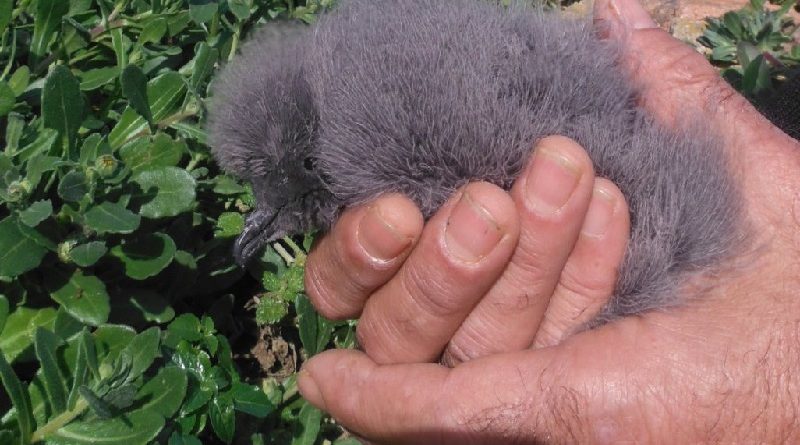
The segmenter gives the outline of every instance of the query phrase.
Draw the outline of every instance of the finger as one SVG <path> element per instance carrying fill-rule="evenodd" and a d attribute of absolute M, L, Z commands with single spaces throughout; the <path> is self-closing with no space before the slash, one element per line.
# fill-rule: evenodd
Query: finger
<path fill-rule="evenodd" d="M 578 237 L 592 194 L 594 175 L 591 161 L 583 148 L 570 139 L 558 136 L 545 138 L 538 143 L 531 163 L 512 188 L 511 193 L 520 215 L 521 234 L 517 248 L 507 268 L 494 286 L 469 315 L 452 339 L 443 356 L 443 363 L 451 365 L 489 354 L 525 349 L 530 347 L 565 264 Z"/>
<path fill-rule="evenodd" d="M 298 377 L 298 386 L 301 393 L 309 402 L 327 412 L 349 430 L 375 444 L 429 444 L 511 443 L 496 435 L 504 429 L 510 431 L 520 428 L 519 424 L 514 425 L 511 418 L 499 419 L 503 411 L 520 410 L 517 419 L 529 415 L 522 406 L 538 406 L 537 394 L 525 394 L 526 388 L 540 388 L 538 381 L 548 354 L 542 354 L 541 363 L 532 368 L 526 367 L 531 360 L 522 357 L 506 356 L 482 363 L 475 362 L 464 368 L 451 369 L 435 364 L 378 365 L 362 352 L 338 350 L 326 352 L 316 356 L 304 366 Z M 498 421 L 484 432 L 484 437 L 478 432 L 494 420 Z"/>
<path fill-rule="evenodd" d="M 359 344 L 377 363 L 395 363 L 429 361 L 437 360 L 448 341 L 476 303 L 489 289 L 505 268 L 517 242 L 519 231 L 518 219 L 514 203 L 505 191 L 489 183 L 474 183 L 466 186 L 445 204 L 428 222 L 416 247 L 395 276 L 385 285 L 374 293 L 367 302 L 357 329 Z"/>
<path fill-rule="evenodd" d="M 740 146 L 750 148 L 749 143 L 763 138 L 766 133 L 779 133 L 747 100 L 733 89 L 707 60 L 690 46 L 677 40 L 659 28 L 637 0 L 597 0 L 594 5 L 594 15 L 595 23 L 602 33 L 622 44 L 622 64 L 630 71 L 632 80 L 638 88 L 641 103 L 652 113 L 666 123 L 680 123 L 688 114 L 701 116 L 724 137 L 733 142 L 749 142 Z"/>
<path fill-rule="evenodd" d="M 613 295 L 618 276 L 618 272 L 626 249 L 630 228 L 630 220 L 629 211 L 624 197 L 619 189 L 611 182 L 605 179 L 599 178 L 595 180 L 593 196 L 577 242 L 561 274 L 559 282 L 547 308 L 544 318 L 534 340 L 534 347 L 542 347 L 554 345 L 593 319 Z"/>
<path fill-rule="evenodd" d="M 330 233 L 321 239 L 308 256 L 305 275 L 305 287 L 310 299 L 322 315 L 330 319 L 354 318 L 359 315 L 368 296 L 396 273 L 418 239 L 423 227 L 422 215 L 414 203 L 401 195 L 391 194 L 379 198 L 371 204 L 346 211 L 338 221 Z"/>
<path fill-rule="evenodd" d="M 624 373 L 607 373 L 607 369 L 619 368 L 617 357 L 598 345 L 617 344 L 623 353 L 629 353 L 631 340 L 604 327 L 592 332 L 594 339 L 583 338 L 566 348 L 549 348 L 494 355 L 471 361 L 453 369 L 433 364 L 379 365 L 359 351 L 327 351 L 312 358 L 304 366 L 298 377 L 298 388 L 305 399 L 328 413 L 347 429 L 377 444 L 441 444 L 556 443 L 586 443 L 602 440 L 590 426 L 593 414 L 613 417 L 617 411 L 626 412 L 615 399 L 625 396 Z M 603 391 L 605 382 L 614 385 L 616 392 Z M 626 334 L 636 333 L 627 328 Z"/>

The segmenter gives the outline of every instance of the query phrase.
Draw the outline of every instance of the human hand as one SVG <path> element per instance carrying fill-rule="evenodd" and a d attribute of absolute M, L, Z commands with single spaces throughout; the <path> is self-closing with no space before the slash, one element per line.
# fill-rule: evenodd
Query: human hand
<path fill-rule="evenodd" d="M 390 360 L 400 355 L 389 345 L 389 360 L 373 359 L 358 351 L 329 351 L 311 359 L 301 373 L 299 384 L 303 395 L 357 433 L 379 443 L 526 443 L 538 440 L 558 442 L 614 442 L 628 440 L 659 442 L 792 442 L 797 440 L 798 370 L 800 359 L 800 261 L 796 261 L 800 250 L 800 147 L 766 121 L 740 96 L 729 88 L 699 54 L 660 31 L 635 1 L 597 1 L 595 16 L 603 21 L 611 38 L 624 39 L 627 61 L 639 83 L 642 103 L 666 122 L 687 108 L 707 115 L 709 124 L 718 129 L 738 170 L 755 248 L 736 262 L 737 267 L 719 275 L 700 298 L 682 308 L 632 317 L 568 338 L 556 347 L 495 354 L 468 362 L 451 369 L 433 364 L 380 364 L 415 360 Z M 468 277 L 473 281 L 463 292 L 491 284 L 495 271 Z M 419 232 L 419 224 L 409 229 L 409 247 Z M 506 212 L 512 203 L 506 201 L 499 210 Z M 502 221 L 514 228 L 513 217 Z M 380 343 L 370 346 L 380 352 Z"/>
<path fill-rule="evenodd" d="M 510 193 L 488 183 L 473 183 L 456 193 L 423 228 L 420 214 L 412 203 L 398 194 L 381 198 L 368 206 L 348 211 L 312 251 L 307 262 L 307 292 L 316 306 L 328 318 L 361 317 L 357 331 L 360 345 L 377 363 L 408 363 L 437 360 L 444 352 L 443 361 L 450 365 L 492 353 L 527 349 L 534 343 L 541 345 L 557 342 L 565 333 L 589 320 L 612 293 L 628 234 L 628 211 L 621 193 L 610 181 L 594 178 L 591 162 L 583 149 L 567 138 L 553 137 L 541 140 L 530 164 Z"/>

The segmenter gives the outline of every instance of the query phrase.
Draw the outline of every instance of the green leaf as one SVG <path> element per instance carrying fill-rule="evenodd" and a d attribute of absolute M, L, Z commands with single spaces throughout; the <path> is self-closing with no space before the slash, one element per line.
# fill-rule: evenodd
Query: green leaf
<path fill-rule="evenodd" d="M 122 93 L 128 100 L 130 105 L 140 116 L 144 117 L 146 121 L 152 125 L 153 118 L 147 96 L 147 79 L 140 67 L 133 65 L 129 65 L 123 71 L 121 75 L 121 81 Z"/>
<path fill-rule="evenodd" d="M 164 417 L 157 413 L 146 410 L 139 410 L 108 420 L 89 419 L 70 423 L 56 431 L 53 435 L 48 437 L 48 444 L 57 445 L 145 445 L 155 438 L 164 426 Z"/>
<path fill-rule="evenodd" d="M 59 167 L 63 162 L 61 157 L 40 155 L 31 158 L 28 162 L 26 178 L 30 183 L 32 188 L 38 185 L 44 173 L 53 171 Z"/>
<path fill-rule="evenodd" d="M 21 96 L 28 86 L 30 82 L 30 69 L 27 65 L 23 65 L 16 70 L 12 75 L 8 81 L 9 85 L 16 96 Z"/>
<path fill-rule="evenodd" d="M 104 283 L 96 277 L 89 275 L 84 275 L 82 270 L 75 270 L 59 288 L 52 288 L 54 283 L 50 283 L 52 289 L 50 294 L 52 299 L 62 305 L 68 313 L 83 323 L 95 326 L 99 326 L 107 321 L 110 310 L 109 296 Z"/>
<path fill-rule="evenodd" d="M 52 331 L 59 337 L 63 339 L 68 339 L 82 330 L 86 326 L 71 315 L 62 307 L 60 307 L 57 314 Z"/>
<path fill-rule="evenodd" d="M 151 139 L 139 139 L 131 143 L 127 144 L 120 149 L 120 156 L 124 163 L 135 173 L 142 170 L 160 167 L 167 167 L 176 166 L 188 149 L 185 143 L 181 141 L 174 141 L 171 137 L 164 133 L 159 132 Z"/>
<path fill-rule="evenodd" d="M 48 153 L 53 146 L 58 136 L 58 132 L 50 129 L 42 129 L 38 134 L 35 140 L 22 148 L 18 154 L 17 157 L 19 161 L 26 161 L 32 158 L 37 159 L 45 156 L 39 156 Z M 30 181 L 31 179 L 31 166 L 28 164 L 28 175 Z M 36 181 L 38 184 L 38 179 Z"/>
<path fill-rule="evenodd" d="M 167 331 L 169 335 L 179 340 L 185 340 L 189 342 L 194 342 L 200 340 L 202 337 L 200 320 L 194 314 L 186 313 L 179 316 L 168 325 Z"/>
<path fill-rule="evenodd" d="M 241 213 L 233 212 L 224 212 L 218 218 L 214 236 L 217 238 L 228 238 L 238 236 L 242 231 L 244 227 L 244 218 Z"/>
<path fill-rule="evenodd" d="M 246 21 L 250 17 L 251 13 L 250 8 L 252 4 L 252 0 L 228 0 L 228 6 L 231 12 L 236 16 L 239 21 Z"/>
<path fill-rule="evenodd" d="M 9 361 L 13 362 L 33 344 L 33 337 L 35 332 L 38 327 L 53 329 L 55 320 L 57 316 L 57 312 L 54 308 L 33 309 L 25 307 L 17 307 L 8 317 L 0 337 L 0 350 Z"/>
<path fill-rule="evenodd" d="M 737 58 L 739 59 L 739 63 L 743 66 L 746 66 L 760 54 L 760 51 L 755 46 L 748 42 L 740 42 L 737 46 Z"/>
<path fill-rule="evenodd" d="M 771 79 L 769 66 L 765 59 L 761 54 L 748 64 L 745 68 L 742 80 L 742 90 L 747 94 L 752 96 L 756 95 L 762 91 L 771 87 Z"/>
<path fill-rule="evenodd" d="M 153 323 L 165 323 L 171 320 L 175 317 L 175 312 L 168 302 L 157 293 L 149 290 L 133 290 L 129 292 L 130 296 L 129 301 L 133 307 L 140 311 L 144 320 Z"/>
<path fill-rule="evenodd" d="M 84 91 L 91 91 L 106 86 L 119 76 L 120 72 L 118 67 L 114 66 L 115 67 L 107 67 L 94 69 L 85 71 L 81 76 L 80 90 Z"/>
<path fill-rule="evenodd" d="M 5 444 L 19 443 L 21 441 L 14 432 L 7 430 L 0 430 L 0 443 Z M 198 445 L 202 445 L 201 443 Z"/>
<path fill-rule="evenodd" d="M 233 397 L 235 409 L 242 412 L 249 414 L 258 418 L 264 418 L 274 411 L 276 407 L 271 402 L 266 394 L 262 390 L 255 386 L 246 384 L 239 382 L 235 382 L 231 391 Z"/>
<path fill-rule="evenodd" d="M 195 180 L 186 170 L 175 167 L 162 167 L 162 168 L 140 171 L 132 176 L 131 180 L 139 185 L 142 191 L 136 197 L 145 200 L 140 210 L 140 214 L 147 218 L 155 219 L 165 217 L 171 217 L 192 209 L 195 202 Z"/>
<path fill-rule="evenodd" d="M 746 37 L 743 31 L 744 26 L 738 12 L 732 11 L 724 14 L 722 20 L 725 26 L 738 40 L 742 40 Z"/>
<path fill-rule="evenodd" d="M 93 413 L 98 417 L 102 419 L 108 419 L 113 417 L 113 407 L 93 391 L 86 384 L 78 387 L 78 392 L 80 395 L 86 402 Z"/>
<path fill-rule="evenodd" d="M 7 394 L 16 410 L 16 419 L 21 436 L 20 440 L 21 444 L 26 444 L 30 443 L 30 436 L 35 426 L 35 422 L 32 411 L 32 404 L 28 393 L 17 376 L 1 351 L 0 352 L 0 377 Z"/>
<path fill-rule="evenodd" d="M 215 177 L 214 179 L 215 184 L 213 189 L 214 193 L 226 195 L 237 195 L 246 193 L 247 189 L 234 179 L 228 176 L 222 175 Z"/>
<path fill-rule="evenodd" d="M 141 46 L 146 43 L 159 43 L 167 31 L 167 20 L 159 17 L 148 21 L 144 26 L 139 36 L 138 42 Z"/>
<path fill-rule="evenodd" d="M 9 303 L 8 299 L 4 295 L 0 294 L 0 333 L 3 330 L 9 313 Z"/>
<path fill-rule="evenodd" d="M 199 144 L 207 145 L 208 136 L 206 131 L 196 125 L 183 122 L 175 122 L 170 124 L 170 128 L 177 130 L 183 137 L 190 139 L 195 139 Z"/>
<path fill-rule="evenodd" d="M 0 221 L 0 276 L 15 277 L 32 269 L 38 266 L 47 252 L 46 248 L 42 246 L 22 231 L 16 218 L 10 216 Z"/>
<path fill-rule="evenodd" d="M 143 280 L 156 275 L 168 266 L 172 261 L 177 250 L 174 241 L 168 235 L 162 233 L 148 234 L 132 240 L 123 240 L 123 244 L 111 248 L 111 254 L 123 262 L 126 274 L 130 277 L 137 280 Z"/>
<path fill-rule="evenodd" d="M 205 23 L 211 21 L 214 16 L 217 12 L 219 7 L 217 0 L 188 0 L 192 19 L 200 23 Z"/>
<path fill-rule="evenodd" d="M 231 443 L 234 437 L 235 431 L 235 417 L 233 404 L 231 400 L 226 397 L 218 396 L 213 399 L 209 411 L 210 420 L 215 433 L 220 439 L 226 443 Z"/>
<path fill-rule="evenodd" d="M 169 437 L 168 445 L 202 445 L 202 443 L 197 437 L 184 435 L 179 435 L 176 431 Z"/>
<path fill-rule="evenodd" d="M 51 251 L 57 251 L 57 245 L 51 240 L 45 236 L 38 230 L 18 222 L 18 227 L 21 233 L 26 237 L 27 237 L 40 246 Z"/>
<path fill-rule="evenodd" d="M 100 234 L 107 233 L 119 233 L 126 234 L 131 233 L 139 227 L 141 219 L 139 215 L 132 212 L 120 203 L 104 202 L 88 210 L 84 216 L 86 226 Z"/>
<path fill-rule="evenodd" d="M 13 108 L 15 104 L 16 100 L 16 96 L 14 92 L 8 83 L 0 81 L 0 116 L 4 116 L 8 114 Z"/>
<path fill-rule="evenodd" d="M 196 47 L 196 51 L 190 83 L 195 89 L 212 73 L 219 57 L 219 52 L 204 42 L 200 42 Z"/>
<path fill-rule="evenodd" d="M 58 131 L 70 151 L 75 146 L 75 138 L 85 115 L 84 100 L 80 90 L 80 83 L 72 74 L 68 68 L 62 65 L 57 65 L 47 77 L 42 92 L 42 114 L 44 126 Z M 41 0 L 45 2 L 68 3 L 61 0 Z"/>
<path fill-rule="evenodd" d="M 69 253 L 70 259 L 76 264 L 81 267 L 89 267 L 93 265 L 108 252 L 104 241 L 93 241 L 88 243 L 78 245 L 72 248 Z"/>
<path fill-rule="evenodd" d="M 97 349 L 97 356 L 102 358 L 103 363 L 109 363 L 114 360 L 133 338 L 137 334 L 131 327 L 122 325 L 104 325 L 96 329 L 94 333 Z"/>
<path fill-rule="evenodd" d="M 160 338 L 161 330 L 157 327 L 151 327 L 136 336 L 126 348 L 125 351 L 131 356 L 132 362 L 132 367 L 128 378 L 133 378 L 137 377 L 146 371 L 154 361 L 159 351 Z"/>
<path fill-rule="evenodd" d="M 21 115 L 13 113 L 7 117 L 5 140 L 6 140 L 6 146 L 5 153 L 10 156 L 15 156 L 18 151 L 20 139 L 27 124 Z"/>
<path fill-rule="evenodd" d="M 178 72 L 170 71 L 148 82 L 147 91 L 148 102 L 152 113 L 153 120 L 157 122 L 178 111 L 187 91 L 187 86 L 182 76 Z M 137 136 L 149 130 L 147 121 L 129 106 L 123 113 L 118 122 L 109 135 L 109 142 L 112 148 L 117 149 Z"/>
<path fill-rule="evenodd" d="M 267 295 L 263 296 L 258 303 L 256 311 L 256 322 L 260 325 L 264 325 L 275 324 L 281 321 L 288 313 L 288 303 L 268 293 Z"/>
<path fill-rule="evenodd" d="M 14 2 L 11 0 L 4 0 L 0 2 L 0 35 L 4 32 L 6 27 L 10 21 L 12 16 L 12 6 Z"/>
<path fill-rule="evenodd" d="M 67 410 L 73 410 L 80 394 L 80 388 L 85 385 L 91 371 L 93 375 L 97 376 L 96 356 L 92 359 L 87 355 L 94 353 L 94 346 L 93 341 L 88 331 L 84 328 L 77 338 L 77 352 L 74 365 L 72 370 L 73 380 L 67 402 Z M 91 369 L 90 363 L 93 360 L 95 368 Z M 91 347 L 88 347 L 89 343 L 91 343 Z"/>
<path fill-rule="evenodd" d="M 63 177 L 59 183 L 57 191 L 59 196 L 66 201 L 76 202 L 81 200 L 90 190 L 89 180 L 86 174 L 82 171 L 70 171 Z"/>
<path fill-rule="evenodd" d="M 333 330 L 333 324 L 322 317 L 320 317 L 311 304 L 309 298 L 302 294 L 298 294 L 295 304 L 298 315 L 298 325 L 301 341 L 308 356 L 310 357 L 324 350 L 326 345 L 330 342 Z"/>
<path fill-rule="evenodd" d="M 19 218 L 22 223 L 29 227 L 34 227 L 52 215 L 53 208 L 50 200 L 44 200 L 35 202 L 25 210 L 20 213 Z"/>
<path fill-rule="evenodd" d="M 141 409 L 158 413 L 167 418 L 171 417 L 177 412 L 181 405 L 186 393 L 188 381 L 187 376 L 185 371 L 175 366 L 169 366 L 162 369 L 152 378 L 145 383 L 137 394 L 136 399 L 143 404 Z"/>
<path fill-rule="evenodd" d="M 154 120 L 159 121 L 168 117 L 179 109 L 179 107 L 186 93 L 186 84 L 182 76 L 178 72 L 170 71 L 155 78 L 148 83 L 147 96 Z"/>
<path fill-rule="evenodd" d="M 50 42 L 53 38 L 54 34 L 60 26 L 62 19 L 69 9 L 69 2 L 62 0 L 38 0 L 36 7 L 33 36 L 30 45 L 30 53 L 36 56 L 36 60 L 46 54 Z"/>
<path fill-rule="evenodd" d="M 712 50 L 712 54 L 711 56 L 712 60 L 722 62 L 728 62 L 732 61 L 736 59 L 736 47 L 732 45 L 725 45 L 716 47 Z"/>
<path fill-rule="evenodd" d="M 318 409 L 306 402 L 305 402 L 302 407 L 298 416 L 298 422 L 293 433 L 292 445 L 313 445 L 316 441 L 320 431 L 322 419 L 322 412 Z"/>
<path fill-rule="evenodd" d="M 127 51 L 131 41 L 123 34 L 123 30 L 121 26 L 117 26 L 112 28 L 109 32 L 112 39 L 112 47 L 114 51 L 119 69 L 125 69 L 128 63 L 128 56 Z"/>
<path fill-rule="evenodd" d="M 34 343 L 36 355 L 40 363 L 50 404 L 55 412 L 60 413 L 66 410 L 67 402 L 67 394 L 64 379 L 59 368 L 56 351 L 62 343 L 60 339 L 54 334 L 47 330 L 39 328 L 35 333 Z"/>
<path fill-rule="evenodd" d="M 101 150 L 110 152 L 110 148 L 105 144 L 102 136 L 98 133 L 93 133 L 84 139 L 80 149 L 79 163 L 85 166 L 94 165 L 96 159 L 101 152 Z"/>

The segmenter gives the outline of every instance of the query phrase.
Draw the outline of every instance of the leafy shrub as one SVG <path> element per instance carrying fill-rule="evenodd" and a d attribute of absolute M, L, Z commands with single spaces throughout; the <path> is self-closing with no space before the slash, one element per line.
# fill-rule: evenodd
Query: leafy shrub
<path fill-rule="evenodd" d="M 797 3 L 791 0 L 786 0 L 776 9 L 771 9 L 766 6 L 765 0 L 751 0 L 747 6 L 738 11 L 732 11 L 725 14 L 720 18 L 708 18 L 706 31 L 698 40 L 700 44 L 710 49 L 709 60 L 723 68 L 723 76 L 735 87 L 749 97 L 754 98 L 759 94 L 772 89 L 774 79 L 783 80 L 791 68 L 800 62 L 800 47 L 788 44 L 793 42 L 792 35 L 797 28 L 787 13 Z"/>
<path fill-rule="evenodd" d="M 297 396 L 294 379 L 264 379 L 260 372 L 242 373 L 242 359 L 248 347 L 234 344 L 244 329 L 230 322 L 231 294 L 250 296 L 258 291 L 258 282 L 231 262 L 231 242 L 243 225 L 242 214 L 254 205 L 248 188 L 220 172 L 210 157 L 203 128 L 209 84 L 217 67 L 235 55 L 240 43 L 254 26 L 285 17 L 310 22 L 331 0 L 310 0 L 301 4 L 286 0 L 22 0 L 0 2 L 0 128 L 5 147 L 0 155 L 0 357 L 0 378 L 6 391 L 0 395 L 0 443 L 87 444 L 102 438 L 105 443 L 195 443 L 234 442 L 309 444 L 341 436 L 341 430 Z M 285 257 L 270 248 L 252 273 L 257 277 L 267 270 L 267 292 L 258 301 L 278 301 L 278 311 L 263 318 L 298 338 L 306 356 L 324 349 L 333 338 L 343 345 L 353 344 L 350 324 L 334 325 L 318 317 L 302 293 L 300 249 Z"/>

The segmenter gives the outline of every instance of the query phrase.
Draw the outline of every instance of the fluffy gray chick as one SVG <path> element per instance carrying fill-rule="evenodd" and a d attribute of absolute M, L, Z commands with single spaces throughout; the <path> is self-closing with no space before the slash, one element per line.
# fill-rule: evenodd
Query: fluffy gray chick
<path fill-rule="evenodd" d="M 234 254 L 242 265 L 265 244 L 288 235 L 329 226 L 341 204 L 324 184 L 313 153 L 318 131 L 318 113 L 303 67 L 305 49 L 300 40 L 307 28 L 303 25 L 281 23 L 262 30 L 245 44 L 237 61 L 227 66 L 216 83 L 209 121 L 210 142 L 217 159 L 223 167 L 252 183 L 257 205 L 256 210 L 249 215 L 243 232 L 237 240 Z"/>
<path fill-rule="evenodd" d="M 626 196 L 632 213 L 631 237 L 614 296 L 596 322 L 677 304 L 676 288 L 688 275 L 706 271 L 726 258 L 741 238 L 740 202 L 720 146 L 712 135 L 696 128 L 673 131 L 661 127 L 635 106 L 635 92 L 617 65 L 617 48 L 597 39 L 588 23 L 521 6 L 506 9 L 475 0 L 343 0 L 335 11 L 326 15 L 306 34 L 271 42 L 259 34 L 219 79 L 212 117 L 212 144 L 218 160 L 227 169 L 253 181 L 259 204 L 238 242 L 238 254 L 246 259 L 259 247 L 286 234 L 330 227 L 341 209 L 368 201 L 385 192 L 401 192 L 413 199 L 428 217 L 460 186 L 478 179 L 509 188 L 527 160 L 535 141 L 557 133 L 575 139 L 587 149 L 598 174 L 615 182 Z"/>

